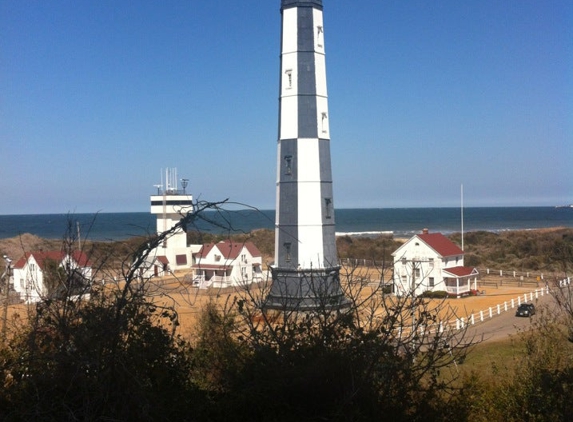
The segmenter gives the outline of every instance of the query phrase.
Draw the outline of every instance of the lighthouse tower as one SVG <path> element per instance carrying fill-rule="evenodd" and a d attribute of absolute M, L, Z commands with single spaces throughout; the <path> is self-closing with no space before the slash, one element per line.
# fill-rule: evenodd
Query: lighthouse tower
<path fill-rule="evenodd" d="M 272 285 L 265 304 L 265 308 L 287 310 L 307 310 L 344 307 L 348 302 L 341 290 L 335 238 L 335 228 L 330 151 L 330 139 L 325 60 L 323 16 L 322 0 L 281 0 L 282 26 L 277 181 L 275 251 L 275 261 L 272 267 Z"/>

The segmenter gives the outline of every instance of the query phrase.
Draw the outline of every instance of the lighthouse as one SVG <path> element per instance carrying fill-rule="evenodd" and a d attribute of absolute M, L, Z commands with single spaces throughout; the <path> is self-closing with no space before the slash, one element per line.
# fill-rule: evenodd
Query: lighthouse
<path fill-rule="evenodd" d="M 341 289 L 335 238 L 335 223 L 330 148 L 329 113 L 328 109 L 322 0 L 281 0 L 282 25 L 281 46 L 279 113 L 275 235 L 275 261 L 271 268 L 272 284 L 264 306 L 269 309 L 288 310 L 309 310 L 345 307 L 348 303 Z"/>

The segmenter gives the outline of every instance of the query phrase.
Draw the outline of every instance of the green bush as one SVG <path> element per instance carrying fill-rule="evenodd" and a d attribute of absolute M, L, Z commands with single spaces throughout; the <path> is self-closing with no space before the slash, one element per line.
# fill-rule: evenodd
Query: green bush
<path fill-rule="evenodd" d="M 446 298 L 448 297 L 448 293 L 445 291 L 425 291 L 421 296 L 421 297 L 428 298 L 441 299 Z"/>

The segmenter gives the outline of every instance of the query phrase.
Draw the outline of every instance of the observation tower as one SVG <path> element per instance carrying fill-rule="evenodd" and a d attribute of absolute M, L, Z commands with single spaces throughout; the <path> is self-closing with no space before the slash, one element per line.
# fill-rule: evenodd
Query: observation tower
<path fill-rule="evenodd" d="M 156 228 L 158 234 L 170 229 L 178 223 L 183 216 L 193 211 L 192 195 L 187 194 L 186 189 L 188 185 L 188 179 L 180 179 L 183 190 L 178 190 L 177 168 L 161 171 L 161 184 L 155 185 L 158 194 L 150 196 L 151 206 L 151 213 L 157 216 Z M 159 247 L 157 251 L 157 257 L 162 256 L 166 258 L 171 269 L 186 268 L 191 261 L 187 244 L 187 235 L 186 231 L 180 228 Z"/>

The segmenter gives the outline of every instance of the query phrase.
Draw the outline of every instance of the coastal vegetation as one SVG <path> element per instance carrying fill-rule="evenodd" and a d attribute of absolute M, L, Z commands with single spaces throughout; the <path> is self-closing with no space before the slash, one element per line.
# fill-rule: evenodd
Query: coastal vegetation
<path fill-rule="evenodd" d="M 573 255 L 573 228 L 554 228 L 552 229 L 528 230 L 496 232 L 477 231 L 464 234 L 465 256 L 465 265 L 483 268 L 497 268 L 502 267 L 519 271 L 527 270 L 541 272 L 555 272 L 566 273 L 572 269 Z M 457 243 L 461 245 L 461 235 L 457 233 L 449 237 Z"/>
<path fill-rule="evenodd" d="M 9 329 L 0 346 L 0 419 L 10 421 L 230 421 L 361 421 L 384 420 L 407 421 L 564 421 L 572 414 L 573 372 L 572 300 L 571 290 L 565 289 L 555 307 L 540 310 L 530 327 L 510 342 L 482 345 L 465 331 L 427 331 L 443 309 L 445 301 L 386 295 L 380 286 L 365 284 L 354 267 L 343 272 L 345 291 L 352 305 L 343 311 L 324 308 L 311 312 L 261 312 L 266 285 L 234 291 L 206 303 L 190 333 L 180 331 L 176 302 L 158 301 L 156 280 L 142 277 L 139 269 L 150 252 L 173 232 L 120 242 L 81 242 L 81 247 L 92 255 L 96 279 L 115 279 L 115 283 L 95 284 L 90 290 L 90 299 L 48 298 L 11 317 Z M 572 229 L 539 231 L 466 234 L 464 239 L 470 265 L 526 268 L 571 273 Z M 368 259 L 387 267 L 400 241 L 386 237 L 362 238 L 344 236 L 337 239 L 341 258 Z M 253 240 L 271 262 L 275 236 L 268 229 L 234 235 L 234 241 Z M 74 250 L 78 244 L 71 225 L 58 244 L 64 250 Z M 66 286 L 74 282 L 73 275 L 54 270 L 51 283 Z M 210 234 L 189 233 L 198 243 L 223 240 Z M 205 210 L 219 204 L 203 204 Z M 188 215 L 181 225 L 194 218 Z M 19 246 L 27 248 L 22 237 Z"/>
<path fill-rule="evenodd" d="M 466 266 L 475 266 L 481 268 L 499 268 L 523 271 L 566 273 L 572 271 L 573 253 L 573 228 L 551 228 L 553 229 L 523 230 L 497 232 L 477 231 L 464 234 L 465 257 L 464 262 Z M 402 244 L 403 239 L 395 239 L 386 235 L 375 237 L 345 236 L 337 237 L 337 247 L 340 259 L 363 259 L 379 262 L 392 262 L 391 254 Z M 260 229 L 247 233 L 216 234 L 196 231 L 188 231 L 188 243 L 193 244 L 209 243 L 229 239 L 237 242 L 252 241 L 263 254 L 263 262 L 270 263 L 274 260 L 274 231 L 267 229 Z M 141 236 L 114 242 L 97 242 L 85 241 L 85 248 L 89 248 L 93 257 L 105 262 L 108 267 L 119 267 L 123 258 L 147 238 Z M 0 240 L 0 252 L 15 257 L 22 255 L 23 251 L 59 249 L 62 239 L 43 239 L 30 234 L 24 234 L 20 237 Z M 461 233 L 455 233 L 447 236 L 457 244 L 461 246 Z"/>

